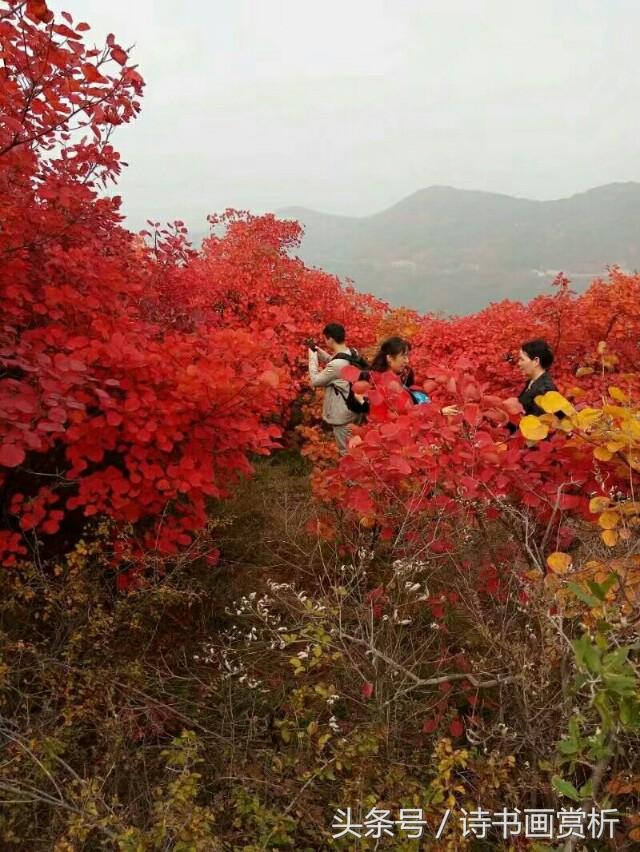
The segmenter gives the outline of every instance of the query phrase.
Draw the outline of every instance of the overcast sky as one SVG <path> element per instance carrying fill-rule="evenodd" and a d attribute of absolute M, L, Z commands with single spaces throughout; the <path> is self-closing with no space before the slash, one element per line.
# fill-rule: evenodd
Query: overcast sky
<path fill-rule="evenodd" d="M 265 212 L 293 204 L 346 215 L 366 215 L 383 209 L 422 187 L 437 184 L 545 199 L 567 196 L 611 181 L 640 180 L 640 66 L 637 59 L 640 6 L 635 0 L 403 0 L 155 0 L 50 0 L 50 6 L 89 23 L 96 41 L 112 31 L 123 46 L 136 45 L 134 55 L 147 84 L 140 119 L 118 131 L 114 142 L 129 165 L 119 185 L 131 228 L 142 227 L 146 219 L 184 219 L 194 230 L 205 230 L 205 214 L 229 207 Z"/>

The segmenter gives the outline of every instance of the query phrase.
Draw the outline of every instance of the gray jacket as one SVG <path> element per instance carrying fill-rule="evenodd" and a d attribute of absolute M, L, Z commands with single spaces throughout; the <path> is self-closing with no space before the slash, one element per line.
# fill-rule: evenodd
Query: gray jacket
<path fill-rule="evenodd" d="M 319 349 L 315 351 L 309 350 L 309 374 L 312 387 L 325 387 L 322 420 L 331 425 L 343 425 L 358 421 L 360 415 L 349 410 L 346 405 L 345 399 L 349 391 L 349 382 L 340 377 L 340 372 L 349 364 L 346 360 L 339 358 L 334 360 L 333 356 L 323 350 Z M 320 371 L 319 359 L 327 365 Z"/>

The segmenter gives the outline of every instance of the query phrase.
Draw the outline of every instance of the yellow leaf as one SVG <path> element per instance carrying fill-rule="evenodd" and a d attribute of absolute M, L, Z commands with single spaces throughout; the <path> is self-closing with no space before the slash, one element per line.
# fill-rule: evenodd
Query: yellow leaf
<path fill-rule="evenodd" d="M 568 397 L 572 397 L 576 398 L 584 395 L 585 391 L 581 388 L 577 386 L 573 386 L 567 390 L 566 395 Z M 594 371 L 590 368 L 579 368 L 582 369 L 587 369 L 591 373 Z"/>
<path fill-rule="evenodd" d="M 563 574 L 567 572 L 571 566 L 571 558 L 568 554 L 561 552 L 554 552 L 547 557 L 547 564 L 552 571 L 557 574 Z"/>
<path fill-rule="evenodd" d="M 601 533 L 601 537 L 604 542 L 607 546 L 612 547 L 617 543 L 618 537 L 618 531 L 611 529 L 606 529 Z"/>
<path fill-rule="evenodd" d="M 535 401 L 546 413 L 553 413 L 562 412 L 568 415 L 573 414 L 575 410 L 569 401 L 563 395 L 556 391 L 549 391 L 544 394 L 536 397 Z"/>
<path fill-rule="evenodd" d="M 607 451 L 608 449 L 610 453 L 615 453 L 622 449 L 626 446 L 626 442 L 622 441 L 611 441 L 606 444 Z"/>
<path fill-rule="evenodd" d="M 605 530 L 613 530 L 618 524 L 620 520 L 620 517 L 617 512 L 607 510 L 601 514 L 598 520 L 598 524 Z"/>
<path fill-rule="evenodd" d="M 585 429 L 597 422 L 602 417 L 602 412 L 597 409 L 586 407 L 577 413 L 576 417 L 574 418 L 579 428 Z"/>
<path fill-rule="evenodd" d="M 620 402 L 627 402 L 629 398 L 625 392 L 619 388 L 615 386 L 609 386 L 608 391 L 610 397 Z"/>
<path fill-rule="evenodd" d="M 600 341 L 597 345 L 597 350 L 598 354 L 602 354 L 606 351 L 607 347 L 606 341 Z"/>
<path fill-rule="evenodd" d="M 609 461 L 612 457 L 613 454 L 604 446 L 599 446 L 594 450 L 593 454 L 595 458 L 601 461 Z"/>
<path fill-rule="evenodd" d="M 619 531 L 619 536 L 621 540 L 626 541 L 630 540 L 632 536 L 631 530 L 624 528 Z"/>
<path fill-rule="evenodd" d="M 635 420 L 630 420 L 624 425 L 626 426 L 625 430 L 630 434 L 632 438 L 636 439 L 640 439 L 640 421 L 633 419 Z"/>
<path fill-rule="evenodd" d="M 535 441 L 539 441 L 547 437 L 550 428 L 545 424 L 541 422 L 539 418 L 534 415 L 527 415 L 521 419 L 519 426 L 521 432 L 527 440 Z"/>
<path fill-rule="evenodd" d="M 586 376 L 590 375 L 594 373 L 594 369 L 590 367 L 579 367 L 576 372 L 576 377 L 580 378 Z"/>
<path fill-rule="evenodd" d="M 602 407 L 603 413 L 614 416 L 618 416 L 626 419 L 630 415 L 627 409 L 623 407 L 615 405 L 607 404 Z"/>
<path fill-rule="evenodd" d="M 596 496 L 591 499 L 589 505 L 589 511 L 594 514 L 605 511 L 609 507 L 610 503 L 610 499 L 608 497 L 600 496 Z"/>

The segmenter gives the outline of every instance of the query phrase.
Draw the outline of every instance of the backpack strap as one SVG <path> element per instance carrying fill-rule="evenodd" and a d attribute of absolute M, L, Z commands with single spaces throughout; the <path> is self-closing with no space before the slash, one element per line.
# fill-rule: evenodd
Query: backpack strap
<path fill-rule="evenodd" d="M 350 349 L 349 353 L 344 352 L 340 352 L 335 355 L 330 359 L 331 361 L 339 359 L 348 361 L 349 363 L 354 364 L 359 358 L 358 352 L 354 349 Z"/>

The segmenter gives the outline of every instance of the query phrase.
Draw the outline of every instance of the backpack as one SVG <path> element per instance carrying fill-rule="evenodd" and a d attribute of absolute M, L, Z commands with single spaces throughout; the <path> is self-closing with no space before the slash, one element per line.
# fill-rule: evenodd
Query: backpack
<path fill-rule="evenodd" d="M 419 390 L 411 389 L 407 389 L 414 403 L 418 405 L 427 404 L 431 404 L 431 399 L 427 393 L 423 391 Z"/>
<path fill-rule="evenodd" d="M 357 400 L 353 391 L 353 383 L 349 381 L 349 390 L 346 394 L 334 384 L 332 384 L 333 389 L 336 394 L 342 397 L 348 410 L 358 414 L 366 414 L 369 407 L 367 401 L 361 403 Z M 357 380 L 368 380 L 369 376 L 367 362 L 355 349 L 351 348 L 349 353 L 337 353 L 331 360 L 341 359 L 346 361 L 353 366 L 359 367 L 362 370 Z"/>

